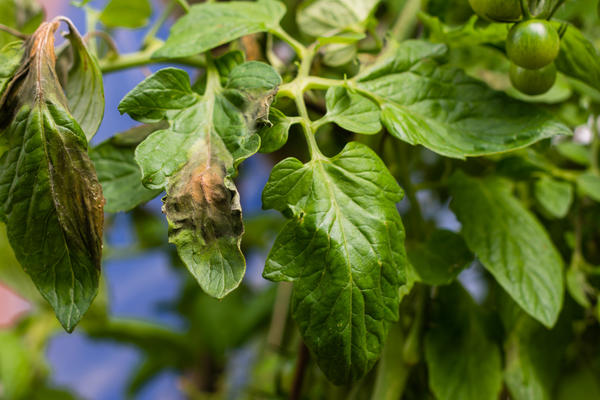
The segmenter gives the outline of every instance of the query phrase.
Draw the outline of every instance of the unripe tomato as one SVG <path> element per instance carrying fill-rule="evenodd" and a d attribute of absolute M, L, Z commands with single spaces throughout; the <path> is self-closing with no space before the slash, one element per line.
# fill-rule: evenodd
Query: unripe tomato
<path fill-rule="evenodd" d="M 547 92 L 554 84 L 556 80 L 557 72 L 555 65 L 552 63 L 540 69 L 536 69 L 532 70 L 523 68 L 513 63 L 510 68 L 509 76 L 513 86 L 522 93 L 529 95 L 539 95 Z"/>
<path fill-rule="evenodd" d="M 519 0 L 468 0 L 473 10 L 481 17 L 488 20 L 502 22 L 513 22 L 521 20 L 521 8 Z"/>
<path fill-rule="evenodd" d="M 514 26 L 510 31 L 507 40 L 506 48 L 507 54 L 511 61 L 519 66 L 528 69 L 537 69 L 546 66 L 554 61 L 558 55 L 560 48 L 560 38 L 556 30 L 548 21 L 542 20 L 528 20 Z"/>

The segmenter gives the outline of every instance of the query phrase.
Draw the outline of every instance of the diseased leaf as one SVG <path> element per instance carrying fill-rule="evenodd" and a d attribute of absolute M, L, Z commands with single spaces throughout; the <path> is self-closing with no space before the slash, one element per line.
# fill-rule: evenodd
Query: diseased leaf
<path fill-rule="evenodd" d="M 573 187 L 570 183 L 556 180 L 544 174 L 540 179 L 535 182 L 534 189 L 535 198 L 539 203 L 544 211 L 551 216 L 555 218 L 564 218 L 567 214 L 573 200 Z"/>
<path fill-rule="evenodd" d="M 327 113 L 324 118 L 328 121 L 334 122 L 341 127 L 349 131 L 362 134 L 377 134 L 381 129 L 379 107 L 369 99 L 357 93 L 353 93 L 347 89 L 342 87 L 332 87 L 327 90 L 326 99 Z"/>
<path fill-rule="evenodd" d="M 390 57 L 384 59 L 357 76 L 355 86 L 358 91 L 378 101 L 382 111 L 382 122 L 392 135 L 413 145 L 420 144 L 441 155 L 456 158 L 462 158 L 509 151 L 528 146 L 542 139 L 560 134 L 568 135 L 572 133 L 566 126 L 552 118 L 551 114 L 533 105 L 512 99 L 502 93 L 491 90 L 487 85 L 468 76 L 461 70 L 448 66 L 441 66 L 429 58 L 442 56 L 445 51 L 445 45 L 436 45 L 421 41 L 408 40 L 398 45 Z"/>
<path fill-rule="evenodd" d="M 413 246 L 408 246 L 407 251 L 409 260 L 418 280 L 428 285 L 445 285 L 451 283 L 464 268 L 468 267 L 473 260 L 473 256 L 467 247 L 462 237 L 454 232 L 443 230 L 436 230 L 431 234 L 426 243 Z"/>
<path fill-rule="evenodd" d="M 294 158 L 288 158 L 276 165 L 263 192 L 263 207 L 277 209 L 290 219 L 276 240 L 266 262 L 264 277 L 274 281 L 294 281 L 292 300 L 292 312 L 305 342 L 314 354 L 319 365 L 330 380 L 337 384 L 358 380 L 370 370 L 379 356 L 387 333 L 387 323 L 398 318 L 399 288 L 405 281 L 406 256 L 403 245 L 404 229 L 395 204 L 402 198 L 402 191 L 381 160 L 366 146 L 352 141 L 339 154 L 330 159 L 320 157 L 305 164 Z"/>
<path fill-rule="evenodd" d="M 88 141 L 95 135 L 102 121 L 105 107 L 104 94 L 102 75 L 96 57 L 89 53 L 78 31 L 70 21 L 66 20 L 69 27 L 69 32 L 65 37 L 69 40 L 70 46 L 65 47 L 59 55 L 57 63 L 58 75 L 67 99 L 70 112 L 85 133 Z"/>
<path fill-rule="evenodd" d="M 67 331 L 71 332 L 89 307 L 97 292 L 100 273 L 103 221 L 103 200 L 101 188 L 87 153 L 87 142 L 84 132 L 70 113 L 55 71 L 54 34 L 58 28 L 59 22 L 43 23 L 26 45 L 25 57 L 0 102 L 0 124 L 9 147 L 0 159 L 0 219 L 7 224 L 8 237 L 18 260 L 34 282 L 42 295 L 53 307 L 60 322 Z"/>
<path fill-rule="evenodd" d="M 499 347 L 487 336 L 483 324 L 483 320 L 476 305 L 465 290 L 457 284 L 445 287 L 440 287 L 438 296 L 433 306 L 432 326 L 425 336 L 425 354 L 429 375 L 430 387 L 438 400 L 497 400 L 502 384 L 502 366 Z"/>
<path fill-rule="evenodd" d="M 115 136 L 91 149 L 90 157 L 94 164 L 101 184 L 106 202 L 104 211 L 113 213 L 124 211 L 129 211 L 141 204 L 145 203 L 159 195 L 162 190 L 158 189 L 148 189 L 142 185 L 142 175 L 139 167 L 135 160 L 134 152 L 137 146 L 150 134 L 160 128 L 164 128 L 163 124 L 153 124 L 136 127 Z"/>
<path fill-rule="evenodd" d="M 115 27 L 134 28 L 139 28 L 145 26 L 149 21 L 152 11 L 150 0 L 110 0 L 104 9 L 100 14 L 99 19 L 105 26 L 111 28 Z"/>
<path fill-rule="evenodd" d="M 548 327 L 553 326 L 561 309 L 564 290 L 562 267 L 562 259 L 542 225 L 535 218 L 511 193 L 512 186 L 506 181 L 498 178 L 476 179 L 459 172 L 455 174 L 451 180 L 450 188 L 452 199 L 450 206 L 462 225 L 462 234 L 468 246 L 481 261 L 484 266 L 508 293 L 525 311 Z"/>
<path fill-rule="evenodd" d="M 180 256 L 203 289 L 213 297 L 222 298 L 238 286 L 245 272 L 245 262 L 240 246 L 243 231 L 242 212 L 238 193 L 232 179 L 240 162 L 258 151 L 261 139 L 255 132 L 255 121 L 265 119 L 271 102 L 281 78 L 270 66 L 257 62 L 247 62 L 231 69 L 225 88 L 220 86 L 220 78 L 215 69 L 210 71 L 204 96 L 192 91 L 187 73 L 176 68 L 167 68 L 159 71 L 142 82 L 122 100 L 119 110 L 142 122 L 154 122 L 166 120 L 170 127 L 153 133 L 136 148 L 136 159 L 141 168 L 144 184 L 150 189 L 167 190 L 163 209 L 169 222 L 169 240 L 176 245 Z"/>
<path fill-rule="evenodd" d="M 218 3 L 214 2 L 199 4 L 192 6 L 188 14 L 178 20 L 173 26 L 166 42 L 153 56 L 158 57 L 175 58 L 195 55 L 249 34 L 268 31 L 277 28 L 281 19 L 285 13 L 285 7 L 281 2 L 274 0 L 259 0 L 255 2 L 234 1 L 225 3 Z"/>
<path fill-rule="evenodd" d="M 594 46 L 575 26 L 569 25 L 561 39 L 561 48 L 558 56 L 555 62 L 557 69 L 564 74 L 579 80 L 600 91 L 600 55 Z"/>

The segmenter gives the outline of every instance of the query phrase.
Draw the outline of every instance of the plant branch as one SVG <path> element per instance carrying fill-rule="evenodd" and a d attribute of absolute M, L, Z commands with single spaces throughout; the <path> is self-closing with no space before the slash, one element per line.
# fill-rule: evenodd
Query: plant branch
<path fill-rule="evenodd" d="M 154 23 L 148 31 L 145 36 L 142 42 L 142 48 L 144 48 L 151 44 L 153 40 L 155 40 L 156 35 L 161 26 L 162 26 L 171 14 L 176 4 L 178 4 L 176 0 L 171 0 L 165 7 L 159 17 Z"/>
<path fill-rule="evenodd" d="M 301 397 L 301 393 L 305 375 L 310 355 L 308 349 L 302 340 L 298 352 L 298 356 L 296 364 L 295 373 L 289 399 L 292 400 L 299 400 Z"/>
<path fill-rule="evenodd" d="M 521 7 L 522 13 L 526 20 L 527 19 L 531 19 L 532 17 L 532 15 L 529 9 L 529 5 L 527 4 L 527 0 L 520 0 Z"/>
<path fill-rule="evenodd" d="M 417 24 L 417 15 L 421 8 L 421 0 L 407 0 L 403 8 L 403 9 L 391 30 L 391 37 L 397 41 L 402 41 L 410 37 Z"/>
<path fill-rule="evenodd" d="M 186 13 L 188 13 L 190 9 L 190 5 L 188 4 L 187 0 L 175 0 L 181 7 Z"/>
<path fill-rule="evenodd" d="M 160 63 L 168 62 L 198 68 L 205 67 L 206 63 L 205 57 L 201 55 L 197 56 L 173 59 L 161 58 L 152 58 L 152 54 L 160 47 L 162 46 L 162 41 L 158 40 L 155 40 L 143 50 L 139 51 L 120 55 L 117 57 L 107 57 L 99 60 L 99 63 L 102 73 L 109 73 L 125 69 Z"/>
<path fill-rule="evenodd" d="M 292 47 L 292 48 L 297 54 L 300 59 L 303 60 L 309 55 L 309 50 L 301 43 L 295 39 L 290 35 L 283 29 L 280 27 L 276 27 L 278 28 L 269 30 L 269 34 L 270 33 L 276 36 L 280 39 L 284 41 Z"/>
<path fill-rule="evenodd" d="M 566 0 L 559 0 L 555 5 L 553 9 L 551 11 L 547 19 L 549 19 L 553 17 L 553 16 L 560 7 L 561 6 L 565 3 Z"/>
<path fill-rule="evenodd" d="M 23 40 L 27 40 L 29 37 L 29 35 L 25 34 L 22 33 L 17 30 L 2 24 L 0 24 L 0 30 L 18 38 Z"/>

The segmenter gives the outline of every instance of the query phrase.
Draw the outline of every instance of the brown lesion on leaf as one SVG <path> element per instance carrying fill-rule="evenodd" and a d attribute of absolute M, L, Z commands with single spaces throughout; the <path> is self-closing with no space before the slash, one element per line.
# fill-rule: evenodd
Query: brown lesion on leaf
<path fill-rule="evenodd" d="M 168 193 L 163 209 L 170 223 L 170 235 L 175 236 L 184 231 L 188 231 L 203 239 L 206 244 L 224 237 L 240 237 L 243 233 L 242 212 L 237 190 L 227 176 L 227 171 L 222 163 L 214 163 L 209 164 L 201 162 L 188 164 L 174 177 L 167 191 Z"/>

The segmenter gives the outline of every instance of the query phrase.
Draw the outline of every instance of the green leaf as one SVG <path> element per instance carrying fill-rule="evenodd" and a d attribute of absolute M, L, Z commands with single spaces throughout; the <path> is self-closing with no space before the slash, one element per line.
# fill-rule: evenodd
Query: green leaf
<path fill-rule="evenodd" d="M 560 322 L 556 328 L 549 330 L 528 316 L 521 313 L 504 346 L 506 356 L 504 375 L 504 380 L 513 400 L 550 400 L 554 398 L 556 381 L 559 377 L 564 355 L 564 350 L 568 343 L 570 324 L 564 324 Z"/>
<path fill-rule="evenodd" d="M 60 322 L 67 331 L 71 332 L 89 307 L 97 292 L 100 272 L 103 224 L 103 201 L 101 187 L 87 153 L 87 142 L 84 132 L 70 113 L 54 69 L 54 35 L 60 23 L 43 23 L 26 45 L 26 58 L 12 80 L 2 100 L 0 125 L 4 128 L 4 135 L 8 143 L 8 149 L 0 159 L 0 220 L 6 223 L 9 240 L 20 263 L 33 280 L 43 297 L 52 305 Z"/>
<path fill-rule="evenodd" d="M 65 37 L 69 40 L 70 46 L 65 47 L 58 57 L 57 64 L 57 72 L 68 102 L 70 112 L 85 133 L 88 141 L 95 135 L 102 121 L 105 107 L 104 92 L 102 76 L 96 57 L 89 53 L 79 33 L 74 25 L 68 19 L 69 32 Z"/>
<path fill-rule="evenodd" d="M 436 45 L 421 41 L 406 41 L 398 45 L 392 54 L 357 76 L 355 86 L 362 93 L 377 100 L 382 110 L 382 122 L 392 135 L 413 145 L 420 144 L 437 153 L 448 157 L 461 158 L 509 151 L 528 146 L 542 139 L 560 134 L 568 135 L 572 132 L 563 124 L 553 119 L 551 114 L 532 105 L 512 99 L 502 93 L 491 90 L 487 85 L 468 76 L 461 70 L 448 66 L 441 66 L 429 58 L 444 55 L 445 45 Z"/>
<path fill-rule="evenodd" d="M 154 53 L 155 57 L 175 58 L 196 55 L 246 35 L 272 30 L 278 28 L 279 22 L 285 13 L 285 7 L 281 2 L 274 0 L 260 0 L 256 2 L 235 1 L 224 3 L 209 2 L 192 6 L 188 14 L 178 20 L 172 28 L 169 36 L 164 46 Z"/>
<path fill-rule="evenodd" d="M 376 134 L 381 130 L 380 117 L 380 112 L 378 106 L 373 102 L 360 94 L 354 93 L 343 87 L 330 87 L 326 94 L 326 99 L 327 113 L 324 118 L 326 121 L 330 121 L 349 131 L 362 134 Z"/>
<path fill-rule="evenodd" d="M 124 211 L 129 211 L 141 204 L 146 203 L 160 194 L 162 190 L 158 189 L 148 189 L 142 185 L 142 175 L 139 167 L 135 160 L 134 153 L 137 146 L 150 134 L 163 126 L 159 124 L 153 124 L 136 127 L 117 135 L 90 150 L 90 157 L 94 164 L 101 184 L 106 202 L 104 211 L 113 213 Z"/>
<path fill-rule="evenodd" d="M 600 55 L 592 43 L 576 27 L 569 25 L 561 39 L 561 47 L 560 52 L 555 62 L 557 69 L 564 74 L 579 80 L 600 91 Z"/>
<path fill-rule="evenodd" d="M 506 40 L 510 28 L 510 24 L 500 23 L 490 23 L 483 26 L 476 24 L 478 20 L 478 16 L 472 16 L 465 24 L 458 26 L 449 26 L 441 22 L 439 18 L 420 12 L 418 17 L 429 31 L 429 39 L 434 42 L 441 43 L 445 43 L 452 47 L 459 47 L 463 46 L 467 47 L 489 43 L 498 43 Z"/>
<path fill-rule="evenodd" d="M 320 37 L 319 42 L 324 43 L 335 39 L 327 40 L 342 34 L 337 43 L 325 44 L 322 49 L 324 53 L 323 62 L 327 65 L 335 67 L 348 63 L 356 57 L 357 49 L 356 42 L 362 37 L 355 36 L 365 30 L 366 22 L 375 10 L 380 0 L 315 0 L 304 2 L 297 13 L 297 25 L 304 34 L 314 37 Z M 340 41 L 346 41 L 350 39 L 352 43 L 340 43 Z"/>
<path fill-rule="evenodd" d="M 572 183 L 556 180 L 547 175 L 544 175 L 534 183 L 534 190 L 535 198 L 546 213 L 555 218 L 564 218 L 567 214 L 571 206 L 573 199 L 573 188 Z"/>
<path fill-rule="evenodd" d="M 169 240 L 176 245 L 181 258 L 204 290 L 213 297 L 222 298 L 238 286 L 245 272 L 245 262 L 240 246 L 243 231 L 242 212 L 238 193 L 232 179 L 240 162 L 258 151 L 261 139 L 255 132 L 255 121 L 264 119 L 281 78 L 270 66 L 257 62 L 247 62 L 232 69 L 225 87 L 220 86 L 220 78 L 216 70 L 210 69 L 205 93 L 201 96 L 192 90 L 187 73 L 176 68 L 167 68 L 159 71 L 142 82 L 121 101 L 119 110 L 142 122 L 155 122 L 166 120 L 170 127 L 153 133 L 137 147 L 135 157 L 142 170 L 143 183 L 150 189 L 166 189 L 167 195 L 164 201 L 164 211 L 169 222 Z"/>
<path fill-rule="evenodd" d="M 457 277 L 459 273 L 473 261 L 473 257 L 461 236 L 453 232 L 445 230 L 436 230 L 431 235 L 426 243 L 413 246 L 407 248 L 409 260 L 418 280 L 428 285 L 436 286 L 449 284 Z"/>
<path fill-rule="evenodd" d="M 474 179 L 459 171 L 451 178 L 450 190 L 453 198 L 450 205 L 462 225 L 462 234 L 467 244 L 498 282 L 525 311 L 548 327 L 553 326 L 561 309 L 564 289 L 562 273 L 562 259 L 542 225 L 535 218 L 511 193 L 512 187 L 507 181 L 498 178 Z"/>
<path fill-rule="evenodd" d="M 261 143 L 260 152 L 269 153 L 279 150 L 287 141 L 290 127 L 293 123 L 293 121 L 287 117 L 280 111 L 274 108 L 271 108 L 269 116 L 269 124 L 264 126 L 258 131 L 261 138 Z"/>
<path fill-rule="evenodd" d="M 591 165 L 592 155 L 589 147 L 575 142 L 570 141 L 566 141 L 560 143 L 555 146 L 557 150 L 560 155 L 571 161 L 581 165 L 587 166 Z"/>
<path fill-rule="evenodd" d="M 44 11 L 39 2 L 35 0 L 0 0 L 0 23 L 26 34 L 32 33 L 44 21 Z M 4 32 L 0 32 L 0 48 L 16 40 L 14 36 Z"/>
<path fill-rule="evenodd" d="M 111 0 L 100 14 L 99 19 L 108 28 L 122 27 L 127 28 L 140 28 L 146 25 L 149 21 L 152 11 L 152 7 L 149 0 Z"/>
<path fill-rule="evenodd" d="M 402 199 L 402 191 L 383 163 L 374 152 L 362 144 L 351 142 L 337 155 L 331 159 L 320 157 L 305 164 L 294 158 L 288 158 L 276 165 L 263 192 L 263 207 L 277 209 L 290 219 L 276 240 L 266 262 L 264 277 L 274 281 L 294 281 L 292 300 L 292 313 L 305 342 L 316 358 L 318 364 L 330 380 L 337 384 L 358 380 L 370 370 L 379 356 L 386 336 L 388 322 L 398 319 L 399 288 L 405 281 L 406 258 L 403 244 L 404 229 L 395 204 Z"/>
<path fill-rule="evenodd" d="M 350 28 L 365 22 L 379 2 L 379 0 L 313 0 L 303 4 L 297 15 L 297 23 L 302 32 L 313 37 L 322 36 L 330 36 L 345 29 Z"/>
<path fill-rule="evenodd" d="M 588 282 L 586 274 L 584 270 L 593 268 L 579 255 L 574 257 L 568 270 L 566 276 L 566 286 L 567 290 L 573 299 L 581 306 L 585 308 L 590 308 L 592 305 L 590 301 L 595 292 Z"/>
<path fill-rule="evenodd" d="M 429 385 L 438 400 L 497 400 L 502 384 L 502 367 L 499 347 L 486 335 L 479 309 L 467 293 L 457 284 L 445 287 L 440 287 L 438 295 L 433 305 L 432 327 L 427 333 L 425 339 L 425 354 L 429 375 Z"/>
<path fill-rule="evenodd" d="M 585 195 L 598 202 L 600 202 L 600 176 L 592 172 L 587 172 L 577 177 L 577 184 L 579 192 Z"/>
<path fill-rule="evenodd" d="M 0 331 L 0 395 L 6 399 L 25 399 L 27 394 L 31 391 L 35 372 L 33 362 L 27 348 L 20 337 L 15 333 L 8 331 Z"/>
<path fill-rule="evenodd" d="M 22 42 L 12 42 L 3 47 L 0 51 L 0 96 L 1 98 L 9 82 L 21 63 L 23 52 Z"/>

